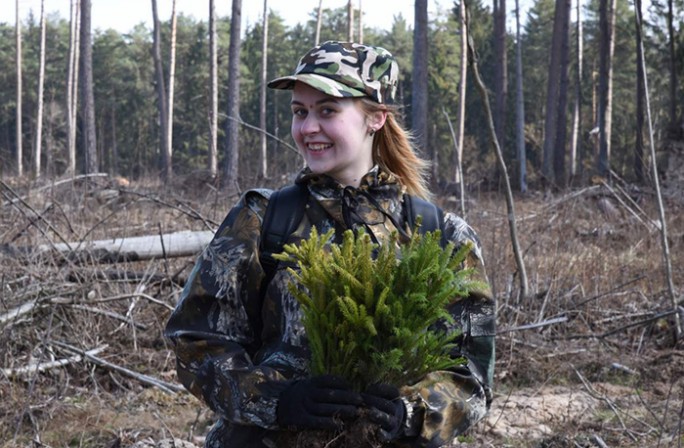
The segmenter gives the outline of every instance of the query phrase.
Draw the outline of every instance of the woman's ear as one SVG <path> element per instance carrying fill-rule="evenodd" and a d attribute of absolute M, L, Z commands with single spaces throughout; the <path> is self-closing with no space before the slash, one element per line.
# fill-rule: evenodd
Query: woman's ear
<path fill-rule="evenodd" d="M 370 129 L 377 131 L 384 126 L 387 118 L 387 111 L 380 110 L 374 112 L 369 115 L 368 120 L 368 124 Z"/>

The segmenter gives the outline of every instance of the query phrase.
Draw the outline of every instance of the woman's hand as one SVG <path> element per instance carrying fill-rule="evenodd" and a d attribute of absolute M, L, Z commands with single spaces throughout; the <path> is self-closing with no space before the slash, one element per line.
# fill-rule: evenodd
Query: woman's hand
<path fill-rule="evenodd" d="M 399 390 L 394 386 L 382 383 L 369 386 L 362 395 L 364 403 L 369 410 L 369 420 L 374 423 L 378 424 L 380 428 L 378 436 L 381 441 L 386 443 L 401 437 L 406 413 L 405 406 L 400 396 Z"/>
<path fill-rule="evenodd" d="M 296 381 L 281 393 L 277 410 L 277 421 L 281 426 L 297 429 L 312 429 L 333 430 L 340 429 L 344 420 L 357 417 L 359 407 L 363 402 L 361 394 L 353 391 L 347 381 L 340 377 L 331 375 L 323 375 L 304 380 Z"/>

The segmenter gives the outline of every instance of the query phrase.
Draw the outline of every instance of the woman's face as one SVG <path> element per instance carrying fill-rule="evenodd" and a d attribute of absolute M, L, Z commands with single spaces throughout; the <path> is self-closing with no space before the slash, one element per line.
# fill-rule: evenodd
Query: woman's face
<path fill-rule="evenodd" d="M 384 124 L 384 115 L 378 114 L 380 122 L 376 116 L 368 117 L 362 110 L 359 102 L 349 98 L 338 98 L 330 96 L 298 81 L 293 91 L 291 105 L 293 116 L 291 131 L 293 137 L 309 168 L 315 173 L 329 175 L 345 186 L 349 185 L 358 187 L 360 180 L 373 166 L 372 147 L 373 137 L 370 133 L 371 129 L 376 130 Z"/>

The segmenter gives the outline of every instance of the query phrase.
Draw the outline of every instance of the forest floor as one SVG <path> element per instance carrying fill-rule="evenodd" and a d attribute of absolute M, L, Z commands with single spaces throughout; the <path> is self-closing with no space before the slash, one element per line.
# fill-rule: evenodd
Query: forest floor
<path fill-rule="evenodd" d="M 590 186 L 547 195 L 533 194 L 515 197 L 517 227 L 529 285 L 528 297 L 519 297 L 519 277 L 511 245 L 504 195 L 471 191 L 466 204 L 467 220 L 481 235 L 489 277 L 497 298 L 498 323 L 495 398 L 489 416 L 452 444 L 459 447 L 675 447 L 684 446 L 684 346 L 675 342 L 675 302 L 681 312 L 684 283 L 684 185 L 664 185 L 663 193 L 675 294 L 674 302 L 666 279 L 655 194 L 651 188 L 599 181 Z M 195 398 L 178 388 L 172 351 L 161 332 L 176 301 L 196 256 L 108 263 L 94 256 L 63 258 L 50 251 L 36 251 L 40 245 L 216 228 L 234 200 L 196 179 L 165 188 L 149 184 L 132 184 L 98 176 L 43 185 L 0 182 L 0 447 L 125 447 L 148 448 L 199 447 L 215 416 Z M 453 198 L 439 198 L 447 210 L 461 209 Z"/>

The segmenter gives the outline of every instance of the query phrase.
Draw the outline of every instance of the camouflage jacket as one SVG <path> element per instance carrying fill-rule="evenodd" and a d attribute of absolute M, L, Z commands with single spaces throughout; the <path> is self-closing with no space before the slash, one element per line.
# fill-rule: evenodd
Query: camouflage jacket
<path fill-rule="evenodd" d="M 206 440 L 206 447 L 280 447 L 279 438 L 287 431 L 277 426 L 276 409 L 280 392 L 293 381 L 308 375 L 308 347 L 297 300 L 286 290 L 291 275 L 284 269 L 278 270 L 263 294 L 260 290 L 264 272 L 258 259 L 261 225 L 271 190 L 252 190 L 245 193 L 230 212 L 197 262 L 175 310 L 168 321 L 165 333 L 172 343 L 176 353 L 178 377 L 188 390 L 206 403 L 220 418 Z M 486 288 L 454 303 L 450 310 L 462 332 L 455 356 L 465 356 L 468 364 L 451 371 L 434 372 L 416 384 L 406 385 L 401 390 L 408 411 L 404 432 L 407 436 L 392 447 L 438 447 L 446 444 L 484 416 L 489 408 L 494 361 L 495 307 L 491 292 Z M 342 187 L 330 178 L 303 171 L 296 182 L 308 184 L 310 193 L 305 215 L 289 241 L 294 242 L 306 237 L 314 224 L 323 232 L 334 227 L 339 230 L 363 226 L 381 242 L 396 228 L 393 223 L 402 223 L 402 187 L 394 177 L 375 168 L 364 177 L 359 188 Z M 445 233 L 457 246 L 469 240 L 476 244 L 465 262 L 486 282 L 479 241 L 473 230 L 461 219 L 450 213 L 445 213 Z"/>

